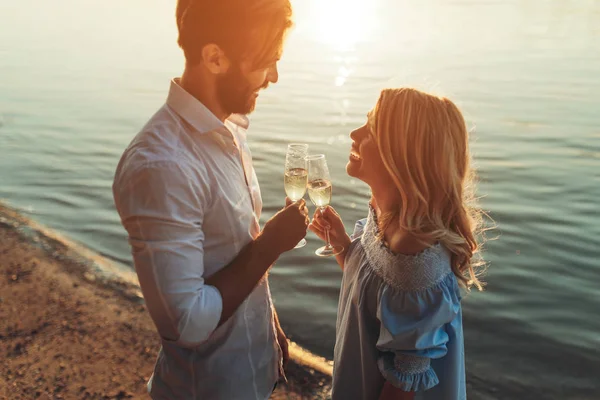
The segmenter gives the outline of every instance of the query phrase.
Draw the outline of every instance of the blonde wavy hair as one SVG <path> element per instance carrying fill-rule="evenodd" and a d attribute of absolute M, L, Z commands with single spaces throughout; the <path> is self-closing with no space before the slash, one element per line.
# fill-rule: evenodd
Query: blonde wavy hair
<path fill-rule="evenodd" d="M 483 262 L 473 260 L 481 245 L 477 242 L 483 240 L 482 230 L 483 212 L 477 207 L 475 195 L 475 173 L 471 166 L 469 147 L 469 133 L 463 116 L 455 104 L 447 98 L 435 96 L 412 88 L 383 89 L 375 107 L 369 114 L 368 126 L 377 143 L 381 159 L 392 178 L 395 189 L 399 192 L 401 200 L 397 210 L 380 216 L 380 232 L 384 232 L 395 219 L 399 224 L 399 228 L 411 234 L 424 243 L 441 242 L 452 254 L 451 261 L 452 269 L 460 284 L 468 289 L 473 285 L 482 290 L 483 284 L 479 278 Z"/>

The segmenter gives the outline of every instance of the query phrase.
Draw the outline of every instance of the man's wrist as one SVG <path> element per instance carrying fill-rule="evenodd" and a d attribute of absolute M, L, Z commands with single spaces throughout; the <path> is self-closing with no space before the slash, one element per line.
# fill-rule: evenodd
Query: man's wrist
<path fill-rule="evenodd" d="M 261 234 L 253 241 L 252 246 L 254 255 L 261 263 L 265 263 L 269 265 L 269 266 L 275 262 L 281 253 L 279 251 L 276 246 L 273 245 L 265 236 Z"/>

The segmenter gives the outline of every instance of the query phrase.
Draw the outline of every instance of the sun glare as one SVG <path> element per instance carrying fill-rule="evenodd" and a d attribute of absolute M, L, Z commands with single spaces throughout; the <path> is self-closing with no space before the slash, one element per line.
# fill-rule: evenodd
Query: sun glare
<path fill-rule="evenodd" d="M 342 51 L 348 51 L 353 50 L 354 46 L 359 43 L 368 40 L 372 34 L 374 26 L 374 11 L 376 1 L 372 0 L 311 0 L 307 1 L 302 1 L 302 5 L 308 8 L 310 15 L 306 22 L 310 25 L 310 30 L 318 41 L 331 45 L 335 50 Z"/>

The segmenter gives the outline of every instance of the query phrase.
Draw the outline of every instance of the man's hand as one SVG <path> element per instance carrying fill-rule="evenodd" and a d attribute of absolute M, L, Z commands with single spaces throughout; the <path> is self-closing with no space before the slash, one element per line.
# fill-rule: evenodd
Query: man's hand
<path fill-rule="evenodd" d="M 283 360 L 283 366 L 286 366 L 288 361 L 289 361 L 289 348 L 288 350 L 289 345 L 287 337 L 279 324 L 277 324 L 277 331 L 276 333 L 279 346 L 281 348 Z"/>
<path fill-rule="evenodd" d="M 275 333 L 278 344 L 281 350 L 282 359 L 279 368 L 279 378 L 287 383 L 287 379 L 284 368 L 287 363 L 289 359 L 289 346 L 287 338 L 285 334 L 280 325 L 277 313 L 274 310 L 274 320 L 276 331 Z"/>
<path fill-rule="evenodd" d="M 308 210 L 303 199 L 299 201 L 288 205 L 267 221 L 257 241 L 264 244 L 263 248 L 267 249 L 278 256 L 282 253 L 291 249 L 306 235 L 307 227 L 309 223 Z"/>

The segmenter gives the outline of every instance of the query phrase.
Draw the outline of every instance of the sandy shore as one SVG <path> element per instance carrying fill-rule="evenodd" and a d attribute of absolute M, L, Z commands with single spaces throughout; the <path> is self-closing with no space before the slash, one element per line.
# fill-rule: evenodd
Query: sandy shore
<path fill-rule="evenodd" d="M 154 327 L 139 295 L 139 288 L 133 283 L 108 277 L 99 272 L 98 261 L 79 251 L 11 210 L 0 205 L 0 360 L 0 399 L 130 399 L 147 398 L 146 383 L 153 367 L 159 343 Z M 330 387 L 329 365 L 310 355 L 303 355 L 299 348 L 293 347 L 293 359 L 288 367 L 289 384 L 279 387 L 272 399 L 324 399 Z"/>

